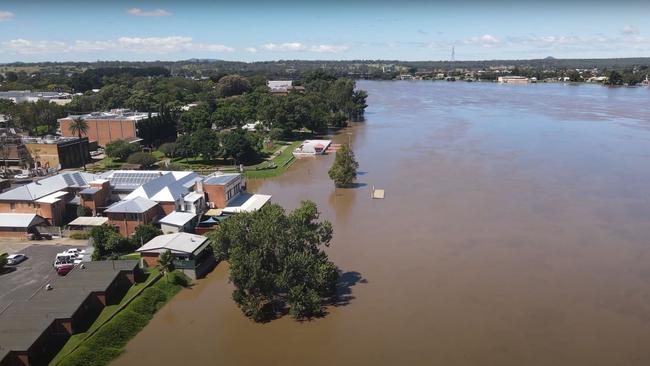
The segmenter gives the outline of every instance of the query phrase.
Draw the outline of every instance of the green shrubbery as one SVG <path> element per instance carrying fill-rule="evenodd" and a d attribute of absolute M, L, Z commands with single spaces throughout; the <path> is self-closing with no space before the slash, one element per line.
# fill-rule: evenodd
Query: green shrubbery
<path fill-rule="evenodd" d="M 84 240 L 89 238 L 89 233 L 87 232 L 81 231 L 78 231 L 70 233 L 69 238 L 71 239 L 80 240 Z"/>
<path fill-rule="evenodd" d="M 178 272 L 174 272 L 169 275 L 169 281 L 160 280 L 150 287 L 146 289 L 123 310 L 101 328 L 91 337 L 83 341 L 79 348 L 64 358 L 58 365 L 70 366 L 75 365 L 84 366 L 105 365 L 121 354 L 123 348 L 132 337 L 145 327 L 154 314 L 184 286 L 188 284 L 187 277 Z"/>

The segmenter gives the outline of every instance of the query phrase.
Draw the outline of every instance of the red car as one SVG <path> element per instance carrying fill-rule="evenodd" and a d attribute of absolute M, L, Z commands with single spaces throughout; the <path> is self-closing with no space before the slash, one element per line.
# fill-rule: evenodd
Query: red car
<path fill-rule="evenodd" d="M 65 276 L 67 274 L 74 268 L 74 264 L 64 264 L 56 267 L 57 274 L 61 276 Z"/>

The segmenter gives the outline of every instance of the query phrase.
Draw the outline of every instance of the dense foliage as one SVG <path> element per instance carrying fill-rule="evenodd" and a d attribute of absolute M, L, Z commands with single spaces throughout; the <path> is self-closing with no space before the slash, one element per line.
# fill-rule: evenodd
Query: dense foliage
<path fill-rule="evenodd" d="M 140 146 L 137 144 L 132 144 L 124 140 L 116 140 L 106 145 L 105 150 L 106 155 L 111 158 L 122 161 L 125 161 L 130 155 L 140 151 Z"/>
<path fill-rule="evenodd" d="M 230 279 L 235 287 L 233 298 L 245 315 L 256 321 L 265 321 L 272 318 L 288 306 L 290 315 L 297 319 L 307 318 L 322 315 L 324 301 L 333 297 L 339 274 L 337 267 L 328 258 L 322 247 L 329 245 L 333 232 L 331 224 L 327 221 L 318 222 L 319 213 L 315 204 L 309 201 L 304 201 L 299 208 L 287 214 L 283 208 L 276 204 L 270 204 L 255 212 L 237 214 L 227 220 L 214 232 L 209 235 L 215 255 L 220 259 L 230 261 Z"/>
<path fill-rule="evenodd" d="M 92 216 L 93 211 L 92 210 L 92 209 L 86 206 L 80 205 L 78 207 L 77 205 L 76 213 L 78 217 L 85 217 Z"/>
<path fill-rule="evenodd" d="M 143 152 L 137 152 L 130 155 L 127 159 L 127 163 L 132 164 L 140 165 L 141 168 L 148 168 L 155 164 L 157 160 L 151 153 Z"/>
<path fill-rule="evenodd" d="M 335 159 L 328 173 L 329 177 L 333 180 L 336 186 L 342 187 L 351 185 L 356 178 L 359 165 L 355 158 L 353 151 L 344 144 L 336 153 Z"/>
<path fill-rule="evenodd" d="M 89 235 L 92 239 L 94 248 L 93 256 L 93 260 L 98 260 L 104 258 L 117 256 L 119 254 L 128 253 L 132 252 L 135 247 L 129 239 L 121 236 L 117 228 L 113 226 L 106 224 L 92 228 Z"/>
<path fill-rule="evenodd" d="M 151 224 L 143 224 L 137 226 L 131 238 L 131 240 L 135 247 L 139 247 L 143 245 L 155 237 L 164 233 L 161 230 L 155 226 Z"/>
<path fill-rule="evenodd" d="M 16 104 L 10 100 L 0 99 L 0 114 L 3 114 L 10 121 L 9 125 L 12 127 L 18 127 L 30 133 L 30 134 L 39 136 L 49 134 L 54 134 L 58 127 L 58 119 L 67 116 L 64 107 L 42 100 L 33 103 L 29 102 L 24 102 Z"/>

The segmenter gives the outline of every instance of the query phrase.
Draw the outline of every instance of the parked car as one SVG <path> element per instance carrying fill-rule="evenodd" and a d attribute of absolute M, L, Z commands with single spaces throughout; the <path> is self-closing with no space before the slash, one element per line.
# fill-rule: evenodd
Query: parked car
<path fill-rule="evenodd" d="M 27 257 L 23 254 L 14 254 L 7 256 L 7 264 L 10 265 L 16 265 L 27 259 Z"/>
<path fill-rule="evenodd" d="M 14 179 L 29 179 L 30 177 L 29 175 L 25 174 L 16 174 L 18 175 L 14 175 Z"/>
<path fill-rule="evenodd" d="M 84 251 L 86 250 L 81 250 L 77 248 L 70 248 L 72 249 L 68 249 L 61 253 L 72 255 L 74 255 L 79 257 L 83 257 L 83 254 L 87 253 Z"/>
<path fill-rule="evenodd" d="M 63 276 L 67 275 L 74 267 L 74 264 L 63 264 L 65 265 L 61 265 L 56 268 L 57 274 Z"/>

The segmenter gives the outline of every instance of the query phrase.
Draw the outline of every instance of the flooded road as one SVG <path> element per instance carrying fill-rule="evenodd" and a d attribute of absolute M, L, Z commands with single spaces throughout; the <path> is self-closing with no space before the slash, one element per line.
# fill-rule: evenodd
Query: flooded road
<path fill-rule="evenodd" d="M 115 365 L 191 364 L 243 365 L 650 365 L 650 146 L 650 88 L 607 88 L 585 85 L 501 85 L 484 83 L 384 82 L 363 81 L 357 85 L 369 92 L 367 120 L 333 136 L 340 144 L 350 142 L 360 164 L 359 188 L 335 190 L 326 173 L 334 156 L 298 160 L 282 178 L 250 183 L 252 190 L 273 195 L 273 201 L 292 209 L 305 199 L 314 200 L 334 226 L 335 234 L 329 255 L 344 273 L 340 291 L 346 298 L 346 305 L 329 309 L 327 317 L 299 324 L 288 317 L 258 325 L 245 318 L 232 300 L 226 265 L 222 264 L 205 279 L 175 297 L 128 346 Z M 370 200 L 371 186 L 386 189 L 386 200 Z"/>

